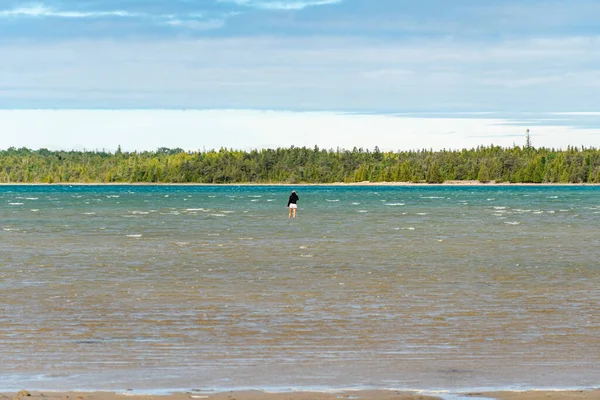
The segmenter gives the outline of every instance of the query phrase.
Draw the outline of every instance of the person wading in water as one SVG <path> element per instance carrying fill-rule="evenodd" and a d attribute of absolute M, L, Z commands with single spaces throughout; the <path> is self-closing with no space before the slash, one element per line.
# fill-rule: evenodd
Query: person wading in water
<path fill-rule="evenodd" d="M 289 198 L 287 206 L 289 209 L 289 218 L 296 218 L 297 210 L 297 204 L 296 204 L 299 199 L 299 197 L 294 190 L 289 197 Z"/>

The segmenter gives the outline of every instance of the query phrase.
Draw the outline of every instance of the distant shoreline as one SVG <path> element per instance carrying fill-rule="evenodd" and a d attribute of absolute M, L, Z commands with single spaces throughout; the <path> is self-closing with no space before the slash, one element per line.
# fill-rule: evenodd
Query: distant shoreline
<path fill-rule="evenodd" d="M 600 186 L 600 183 L 524 183 L 496 182 L 464 181 L 447 181 L 443 183 L 409 182 L 375 182 L 365 181 L 348 183 L 344 182 L 324 183 L 247 183 L 181 183 L 159 182 L 120 182 L 106 183 L 82 182 L 38 183 L 0 183 L 0 186 L 200 186 L 221 186 L 225 187 L 246 186 L 271 186 L 294 187 L 327 186 L 378 186 L 401 187 L 410 187 L 461 186 L 486 186 L 490 187 L 511 186 L 529 186 L 533 187 L 556 186 Z"/>

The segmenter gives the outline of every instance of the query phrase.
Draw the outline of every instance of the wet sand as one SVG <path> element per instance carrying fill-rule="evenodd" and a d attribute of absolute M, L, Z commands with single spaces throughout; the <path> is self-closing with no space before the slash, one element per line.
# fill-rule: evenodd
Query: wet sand
<path fill-rule="evenodd" d="M 443 394 L 438 397 L 425 395 L 420 393 L 388 390 L 343 391 L 327 393 L 307 392 L 269 393 L 258 391 L 223 392 L 211 394 L 198 392 L 189 392 L 166 395 L 148 395 L 131 392 L 120 393 L 102 392 L 29 392 L 24 390 L 18 393 L 0 393 L 0 400 L 128 400 L 132 399 L 139 400 L 198 400 L 202 399 L 211 400 L 346 400 L 425 400 L 444 399 Z M 595 390 L 553 391 L 493 392 L 464 393 L 459 395 L 455 394 L 447 397 L 455 399 L 458 395 L 463 398 L 482 399 L 515 400 L 555 400 L 559 399 L 576 400 L 600 400 L 600 389 Z"/>
<path fill-rule="evenodd" d="M 501 400 L 555 400 L 559 399 L 572 400 L 596 400 L 600 399 L 600 390 L 595 390 L 555 391 L 536 391 L 514 392 L 497 392 L 483 393 L 483 397 Z"/>

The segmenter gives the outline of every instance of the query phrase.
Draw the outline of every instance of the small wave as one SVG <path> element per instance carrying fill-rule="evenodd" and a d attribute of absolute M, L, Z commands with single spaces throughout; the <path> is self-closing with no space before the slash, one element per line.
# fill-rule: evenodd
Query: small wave
<path fill-rule="evenodd" d="M 522 223 L 520 222 L 512 221 L 509 221 L 505 222 L 505 224 L 510 225 L 519 225 Z"/>
<path fill-rule="evenodd" d="M 359 213 L 368 213 L 368 210 L 358 210 Z"/>
<path fill-rule="evenodd" d="M 37 212 L 40 210 L 38 209 L 32 209 L 29 211 L 33 212 Z"/>
<path fill-rule="evenodd" d="M 389 206 L 403 206 L 406 204 L 404 203 L 387 203 L 384 205 Z"/>
<path fill-rule="evenodd" d="M 548 199 L 557 199 L 560 197 L 558 196 L 549 196 Z"/>
<path fill-rule="evenodd" d="M 337 199 L 326 199 L 327 202 L 338 202 L 341 200 Z"/>
<path fill-rule="evenodd" d="M 168 195 L 164 195 L 165 198 L 171 197 Z"/>
<path fill-rule="evenodd" d="M 199 208 L 189 208 L 184 211 L 190 212 L 199 211 L 203 212 L 207 212 L 211 211 L 209 209 Z"/>
<path fill-rule="evenodd" d="M 402 230 L 416 231 L 415 230 L 415 228 L 413 227 L 405 227 L 407 228 L 402 228 Z"/>
<path fill-rule="evenodd" d="M 362 203 L 358 202 L 353 202 L 352 205 L 359 205 Z"/>
<path fill-rule="evenodd" d="M 260 195 L 249 195 L 246 197 L 255 198 L 261 198 L 264 196 Z"/>
<path fill-rule="evenodd" d="M 220 236 L 220 234 L 218 233 L 208 233 L 207 236 Z"/>
<path fill-rule="evenodd" d="M 149 213 L 150 212 L 142 211 L 131 211 L 131 214 L 138 215 L 148 215 Z"/>
<path fill-rule="evenodd" d="M 504 210 L 508 207 L 502 206 L 497 206 L 493 208 L 496 210 Z"/>
<path fill-rule="evenodd" d="M 445 197 L 433 196 L 422 196 L 421 199 L 445 199 Z"/>
<path fill-rule="evenodd" d="M 105 197 L 110 198 L 118 198 L 121 196 L 117 195 L 108 195 Z"/>
<path fill-rule="evenodd" d="M 18 206 L 25 204 L 24 203 L 16 202 L 11 202 L 7 204 L 11 205 Z"/>
<path fill-rule="evenodd" d="M 38 200 L 38 198 L 36 197 L 30 197 L 26 198 L 26 200 Z"/>
<path fill-rule="evenodd" d="M 428 213 L 417 213 L 417 215 L 423 216 L 428 215 Z"/>
<path fill-rule="evenodd" d="M 225 214 L 217 213 L 213 213 L 208 215 L 218 217 L 223 217 L 227 216 Z"/>
<path fill-rule="evenodd" d="M 253 199 L 249 201 L 253 202 L 257 202 L 260 200 L 258 199 Z"/>
<path fill-rule="evenodd" d="M 133 238 L 139 238 L 143 236 L 140 234 L 130 234 L 125 236 L 128 236 L 126 237 Z"/>
<path fill-rule="evenodd" d="M 311 254 L 302 254 L 301 257 L 306 258 L 311 258 L 314 256 Z"/>

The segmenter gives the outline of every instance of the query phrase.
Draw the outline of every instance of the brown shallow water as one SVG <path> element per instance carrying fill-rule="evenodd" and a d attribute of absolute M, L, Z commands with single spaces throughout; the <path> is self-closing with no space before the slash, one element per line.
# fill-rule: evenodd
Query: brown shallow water
<path fill-rule="evenodd" d="M 387 387 L 425 389 L 594 387 L 600 382 L 600 249 L 600 189 L 594 188 L 300 188 L 299 219 L 289 221 L 285 207 L 288 189 L 272 187 L 94 187 L 60 188 L 2 187 L 0 194 L 0 385 L 4 388 L 81 389 L 276 388 Z"/>

